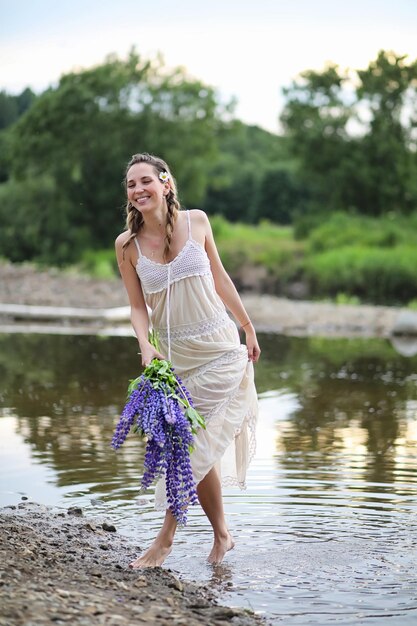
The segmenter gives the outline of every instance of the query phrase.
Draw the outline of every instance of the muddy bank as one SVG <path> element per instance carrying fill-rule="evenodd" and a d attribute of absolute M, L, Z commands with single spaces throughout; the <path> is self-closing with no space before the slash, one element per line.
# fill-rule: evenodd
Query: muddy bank
<path fill-rule="evenodd" d="M 38 626 L 54 624 L 122 626 L 140 623 L 158 626 L 225 626 L 231 624 L 238 626 L 259 626 L 266 623 L 246 611 L 218 606 L 213 595 L 200 586 L 180 581 L 168 570 L 161 568 L 132 571 L 127 565 L 141 549 L 119 533 L 114 527 L 101 519 L 87 519 L 76 509 L 63 510 L 49 509 L 41 505 L 22 503 L 16 507 L 7 507 L 0 510 L 1 537 L 0 552 L 0 626 Z"/>
<path fill-rule="evenodd" d="M 274 296 L 251 293 L 242 293 L 242 299 L 252 320 L 259 331 L 275 332 L 291 335 L 300 335 L 388 337 L 392 334 L 398 323 L 405 316 L 411 326 L 411 334 L 417 334 L 417 313 L 396 307 L 361 305 L 338 305 L 330 303 L 291 300 Z M 82 318 L 82 311 L 78 317 L 70 319 L 64 313 L 59 311 L 59 307 L 72 307 L 91 311 L 128 306 L 128 300 L 124 287 L 120 279 L 106 280 L 76 275 L 54 269 L 41 271 L 30 265 L 15 265 L 6 263 L 0 265 L 0 304 L 6 305 L 50 306 L 53 313 L 56 308 L 56 318 L 58 323 L 74 325 L 79 320 L 93 330 L 99 331 L 106 321 L 94 325 L 90 316 Z M 25 322 L 25 316 L 20 315 L 11 316 L 8 312 L 0 310 L 0 324 L 5 325 L 17 322 L 21 324 Z M 122 318 L 118 322 L 130 329 L 129 312 L 127 309 Z M 28 314 L 26 320 L 36 318 L 36 312 L 30 319 Z"/>
<path fill-rule="evenodd" d="M 17 265 L 3 262 L 0 266 L 0 302 L 7 304 L 23 304 L 62 307 L 71 307 L 102 308 L 123 306 L 128 304 L 128 299 L 123 285 L 120 279 L 107 280 L 78 275 L 53 268 L 39 271 L 35 266 L 25 264 Z"/>
<path fill-rule="evenodd" d="M 403 324 L 402 320 L 408 321 L 406 326 L 411 328 L 411 334 L 415 334 L 417 330 L 417 313 L 402 308 L 383 306 L 361 305 L 342 305 L 324 302 L 296 301 L 267 295 L 251 294 L 243 294 L 242 299 L 257 329 L 267 332 L 275 332 L 292 336 L 307 336 L 311 335 L 333 337 L 389 337 L 397 331 Z"/>

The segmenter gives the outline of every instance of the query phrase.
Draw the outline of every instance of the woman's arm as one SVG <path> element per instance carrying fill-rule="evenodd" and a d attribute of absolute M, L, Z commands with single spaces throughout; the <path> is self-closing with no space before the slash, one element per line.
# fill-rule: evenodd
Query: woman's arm
<path fill-rule="evenodd" d="M 142 365 L 145 366 L 149 364 L 153 358 L 166 358 L 157 352 L 149 342 L 148 338 L 149 328 L 149 317 L 140 282 L 133 262 L 132 255 L 133 242 L 125 250 L 123 259 L 123 243 L 129 237 L 130 233 L 126 231 L 117 237 L 115 244 L 116 255 L 119 269 L 124 285 L 128 294 L 131 310 L 131 322 L 139 343 L 139 347 L 142 358 Z"/>
<path fill-rule="evenodd" d="M 233 282 L 225 270 L 219 255 L 214 239 L 210 223 L 207 216 L 203 211 L 196 210 L 192 212 L 195 216 L 196 230 L 201 233 L 204 229 L 205 244 L 205 248 L 210 261 L 216 291 L 226 306 L 230 311 L 246 334 L 246 343 L 248 350 L 249 359 L 255 362 L 258 361 L 261 351 L 257 339 L 255 330 Z"/>

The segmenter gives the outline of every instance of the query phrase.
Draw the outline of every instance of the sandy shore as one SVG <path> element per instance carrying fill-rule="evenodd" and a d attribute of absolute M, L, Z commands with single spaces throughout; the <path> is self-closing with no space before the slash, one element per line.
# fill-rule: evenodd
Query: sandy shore
<path fill-rule="evenodd" d="M 1 537 L 0 548 L 0 626 L 41 626 L 53 623 L 75 626 L 127 626 L 144 623 L 153 626 L 225 626 L 231 624 L 238 626 L 257 626 L 266 623 L 244 610 L 218 606 L 213 595 L 203 587 L 181 581 L 166 569 L 129 570 L 128 563 L 138 554 L 138 547 L 120 535 L 113 526 L 100 519 L 85 519 L 80 509 L 60 510 L 23 502 L 19 505 L 0 510 Z"/>
<path fill-rule="evenodd" d="M 395 307 L 357 305 L 341 305 L 303 301 L 296 301 L 273 296 L 250 293 L 243 293 L 242 298 L 247 310 L 257 329 L 261 331 L 276 332 L 291 335 L 315 335 L 347 337 L 352 336 L 389 337 L 400 319 L 411 314 L 408 310 Z M 0 269 L 0 303 L 4 305 L 32 305 L 53 307 L 57 309 L 57 318 L 64 318 L 58 307 L 70 307 L 94 310 L 128 306 L 127 296 L 121 280 L 101 280 L 72 274 L 53 269 L 40 271 L 31 266 L 7 264 L 1 264 Z M 0 311 L 0 323 L 14 322 L 17 318 Z M 129 314 L 127 308 L 122 322 L 129 326 Z M 417 327 L 417 312 L 410 315 L 415 317 L 413 324 Z M 20 316 L 19 323 L 25 322 L 24 316 Z"/>

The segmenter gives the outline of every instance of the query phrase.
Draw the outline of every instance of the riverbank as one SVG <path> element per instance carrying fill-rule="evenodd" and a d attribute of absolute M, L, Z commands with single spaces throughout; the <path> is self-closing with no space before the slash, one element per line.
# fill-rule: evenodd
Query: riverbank
<path fill-rule="evenodd" d="M 0 324 L 9 329 L 16 320 L 21 325 L 28 321 L 36 321 L 37 317 L 62 320 L 69 324 L 88 324 L 92 332 L 106 326 L 117 317 L 118 324 L 130 329 L 128 299 L 121 279 L 103 280 L 52 269 L 41 271 L 30 265 L 1 264 L 0 269 L 0 303 L 5 305 L 2 311 L 0 304 Z M 303 336 L 308 335 L 347 337 L 353 336 L 376 337 L 390 337 L 406 318 L 417 330 L 417 313 L 403 308 L 366 305 L 346 305 L 322 302 L 300 301 L 253 293 L 242 293 L 242 299 L 257 330 L 261 331 Z M 18 308 L 11 313 L 10 305 L 26 305 L 52 308 L 45 310 L 23 310 Z M 117 316 L 106 317 L 102 312 L 108 309 L 118 309 Z M 97 314 L 97 323 L 92 325 L 95 310 Z"/>
<path fill-rule="evenodd" d="M 80 509 L 58 510 L 23 502 L 19 505 L 0 510 L 1 537 L 0 550 L 0 626 L 41 626 L 52 623 L 79 626 L 103 625 L 108 626 L 128 626 L 135 623 L 163 626 L 258 626 L 264 623 L 260 618 L 245 611 L 217 605 L 214 596 L 203 587 L 179 580 L 168 570 L 161 568 L 141 570 L 130 570 L 127 565 L 137 554 L 140 548 L 118 533 L 114 526 L 100 519 L 85 519 Z"/>

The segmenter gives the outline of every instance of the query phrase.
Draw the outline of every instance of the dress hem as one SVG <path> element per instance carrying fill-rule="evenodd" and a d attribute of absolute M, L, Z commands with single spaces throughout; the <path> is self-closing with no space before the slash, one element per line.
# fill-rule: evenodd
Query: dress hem
<path fill-rule="evenodd" d="M 246 478 L 246 472 L 256 453 L 256 436 L 257 410 L 251 409 L 245 416 L 240 427 L 235 430 L 234 436 L 233 440 L 229 442 L 228 446 L 238 437 L 241 432 L 243 427 L 247 427 L 249 431 L 248 453 L 248 457 L 245 469 L 245 480 L 242 481 L 230 475 L 220 476 L 221 487 L 239 487 L 242 491 L 247 489 Z M 220 451 L 213 463 L 208 469 L 204 476 L 196 482 L 196 487 L 221 460 L 227 447 Z M 163 501 L 154 499 L 154 509 L 158 511 L 164 511 L 168 509 L 166 498 Z M 232 402 L 234 398 L 238 395 L 239 389 L 232 396 L 228 398 L 228 403 Z"/>

